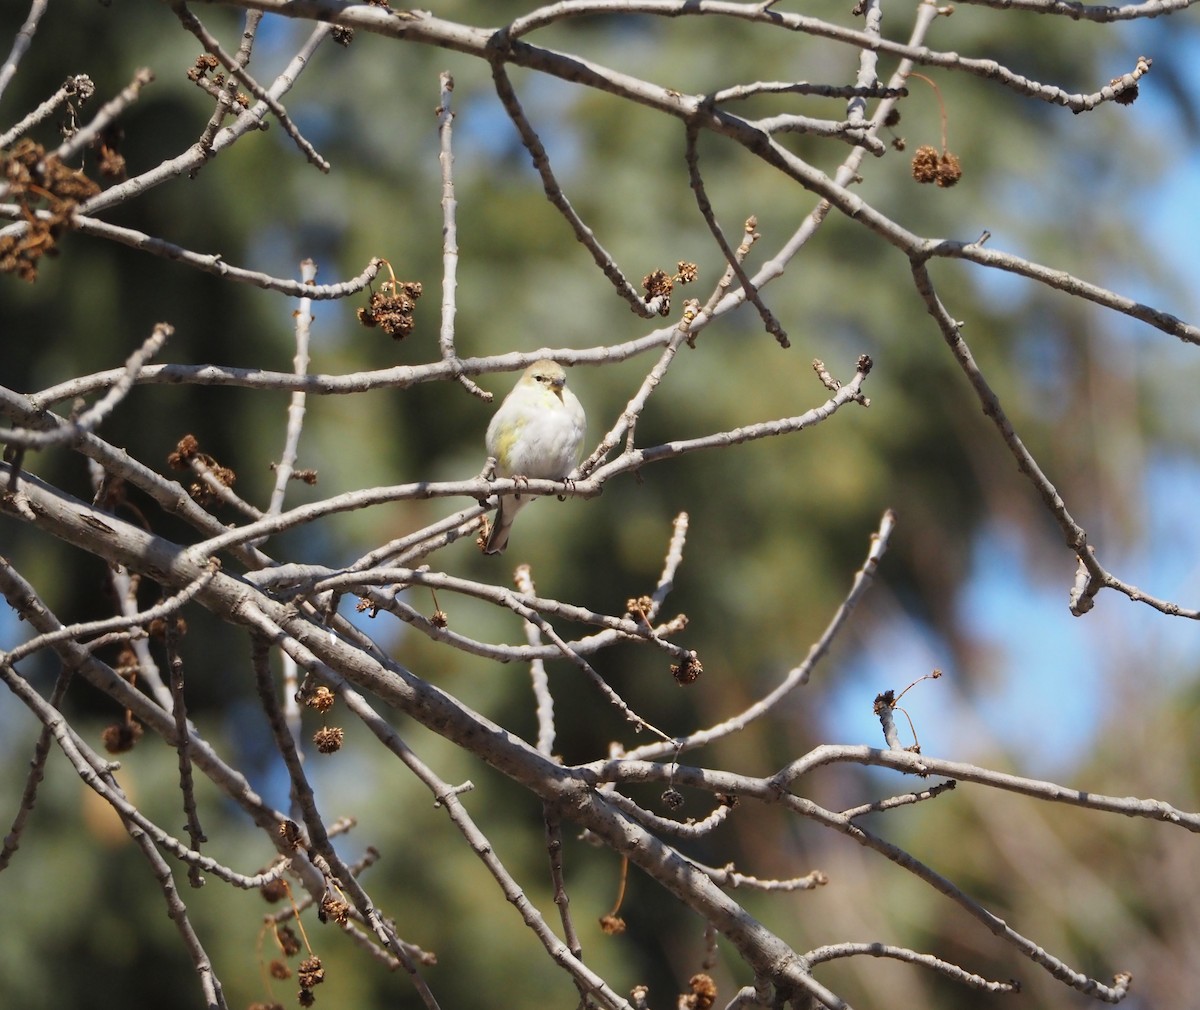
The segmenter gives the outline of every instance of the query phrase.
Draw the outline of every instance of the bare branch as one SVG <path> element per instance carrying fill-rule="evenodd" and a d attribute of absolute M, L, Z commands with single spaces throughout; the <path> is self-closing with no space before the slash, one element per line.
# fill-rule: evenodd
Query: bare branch
<path fill-rule="evenodd" d="M 452 127 L 454 116 L 450 103 L 455 82 L 448 72 L 439 74 L 440 99 L 437 111 L 440 145 L 439 161 L 442 175 L 443 245 L 443 293 L 441 326 L 439 336 L 439 346 L 443 360 L 455 366 L 459 361 L 454 338 L 455 329 L 458 251 L 456 214 L 457 208 L 453 178 Z M 455 376 L 467 391 L 489 403 L 493 394 L 483 390 L 459 370 Z"/>
<path fill-rule="evenodd" d="M 497 94 L 531 156 L 535 168 L 540 174 L 547 197 L 571 226 L 578 241 L 588 249 L 597 265 L 634 311 L 645 318 L 652 318 L 655 314 L 628 281 L 611 256 L 598 241 L 592 231 L 577 214 L 554 175 L 547 153 L 525 114 L 503 64 L 502 57 L 508 55 L 502 51 L 491 58 L 492 72 Z"/>
<path fill-rule="evenodd" d="M 316 300 L 327 300 L 344 298 L 366 289 L 379 273 L 383 262 L 380 258 L 373 258 L 360 274 L 348 280 L 328 285 L 309 284 L 289 278 L 278 278 L 259 272 L 230 265 L 218 254 L 197 253 L 159 238 L 153 237 L 137 230 L 112 224 L 86 215 L 76 215 L 75 220 L 76 229 L 81 233 L 108 239 L 135 249 L 188 265 L 215 276 L 277 292 L 285 295 Z"/>
<path fill-rule="evenodd" d="M 265 104 L 310 163 L 327 174 L 331 167 L 299 131 L 283 107 L 268 90 L 264 88 L 244 70 L 244 61 L 236 59 L 225 52 L 218 41 L 189 10 L 184 0 L 170 0 L 169 5 L 184 27 L 198 39 L 205 50 L 215 56 L 236 80 L 246 87 L 259 102 Z M 330 25 L 317 24 L 307 46 L 311 52 L 330 33 Z"/>
<path fill-rule="evenodd" d="M 989 980 L 964 970 L 960 967 L 933 956 L 908 949 L 880 943 L 841 943 L 817 948 L 805 955 L 806 960 L 814 965 L 838 959 L 864 955 L 875 957 L 890 958 L 927 967 L 953 981 L 981 991 L 1000 993 L 1018 993 L 1022 988 L 1017 981 L 1002 982 Z"/>
<path fill-rule="evenodd" d="M 687 144 L 686 154 L 690 183 L 702 216 L 725 257 L 728 264 L 740 282 L 748 300 L 757 308 L 765 326 L 782 348 L 787 349 L 790 344 L 786 333 L 775 317 L 765 305 L 743 269 L 740 261 L 726 240 L 722 231 L 717 223 L 705 189 L 699 166 L 699 160 L 697 148 L 698 127 L 690 123 L 686 135 Z"/>
<path fill-rule="evenodd" d="M 94 94 L 95 85 L 87 75 L 80 74 L 68 78 L 56 92 L 6 132 L 0 135 L 0 148 L 6 147 L 53 114 L 55 110 L 73 98 L 78 98 L 82 101 Z M 31 10 L 31 18 L 40 16 L 49 0 L 34 0 Z M 10 64 L 6 64 L 0 71 L 0 94 L 6 81 L 2 79 L 3 71 L 10 69 Z M 18 33 L 13 49 L 22 42 L 23 33 Z"/>
<path fill-rule="evenodd" d="M 100 109 L 87 125 L 73 132 L 55 152 L 55 156 L 65 163 L 77 156 L 84 148 L 89 146 L 138 99 L 143 88 L 153 82 L 155 75 L 147 68 L 139 68 L 129 85 Z"/>
<path fill-rule="evenodd" d="M 113 616 L 84 622 L 59 620 L 31 581 L 0 557 L 0 591 L 28 630 L 0 646 L 0 677 L 39 730 L 11 829 L 0 850 L 0 872 L 24 843 L 23 859 L 38 857 L 27 831 L 49 759 L 59 751 L 72 770 L 119 818 L 138 845 L 166 901 L 209 1010 L 226 1005 L 214 970 L 175 885 L 168 855 L 185 865 L 194 887 L 205 881 L 292 894 L 287 877 L 304 889 L 263 920 L 262 935 L 286 953 L 284 939 L 314 914 L 336 924 L 375 966 L 403 968 L 428 1010 L 438 1006 L 424 971 L 437 957 L 405 938 L 366 888 L 383 847 L 368 845 L 360 860 L 333 841 L 356 822 L 329 819 L 305 760 L 303 705 L 326 719 L 347 710 L 381 747 L 375 750 L 410 773 L 446 815 L 447 860 L 472 855 L 495 885 L 478 893 L 499 908 L 510 905 L 583 1008 L 647 1010 L 663 1001 L 638 981 L 628 997 L 585 960 L 580 930 L 570 908 L 577 878 L 592 871 L 583 859 L 567 867 L 567 824 L 592 843 L 640 899 L 654 890 L 682 903 L 699 920 L 692 940 L 698 970 L 678 1007 L 696 1010 L 714 1007 L 718 937 L 740 961 L 737 971 L 752 982 L 726 998 L 729 1008 L 848 1007 L 823 981 L 823 966 L 835 960 L 876 956 L 919 966 L 975 992 L 1014 993 L 1016 986 L 898 943 L 830 942 L 806 953 L 767 927 L 739 901 L 750 890 L 748 904 L 826 887 L 823 899 L 855 903 L 854 881 L 822 870 L 777 872 L 753 864 L 769 846 L 745 845 L 741 852 L 722 852 L 772 822 L 796 826 L 830 846 L 826 867 L 839 846 L 946 899 L 988 933 L 980 935 L 1015 963 L 1038 964 L 1040 985 L 1057 981 L 1096 1000 L 1119 1002 L 1128 994 L 1130 976 L 1119 972 L 1109 983 L 1046 948 L 1058 944 L 1050 926 L 1041 937 L 1017 932 L 1006 906 L 986 904 L 866 819 L 952 812 L 954 797 L 1000 799 L 1062 814 L 1065 804 L 1097 815 L 1166 822 L 1189 832 L 1163 832 L 1174 844 L 1200 831 L 1188 794 L 1171 802 L 1080 789 L 904 749 L 892 715 L 899 699 L 890 691 L 876 699 L 887 747 L 796 744 L 795 726 L 779 724 L 783 700 L 813 680 L 872 582 L 895 536 L 908 537 L 889 509 L 834 612 L 800 664 L 763 684 L 760 670 L 747 677 L 707 644 L 719 633 L 664 609 L 682 570 L 690 503 L 670 505 L 676 518 L 655 580 L 644 539 L 615 526 L 655 521 L 606 511 L 615 528 L 605 535 L 624 562 L 635 544 L 640 574 L 611 581 L 595 566 L 597 554 L 571 553 L 568 584 L 596 589 L 586 606 L 556 586 L 540 596 L 528 564 L 514 570 L 515 590 L 472 553 L 489 500 L 518 491 L 531 497 L 558 496 L 569 515 L 580 509 L 572 499 L 597 499 L 611 484 L 665 477 L 655 463 L 810 430 L 850 404 L 870 406 L 864 387 L 874 363 L 859 355 L 852 377 L 830 331 L 850 330 L 831 291 L 800 317 L 806 340 L 821 340 L 793 370 L 809 385 L 806 361 L 812 359 L 821 394 L 803 393 L 818 404 L 788 417 L 737 389 L 745 415 L 683 427 L 703 415 L 654 410 L 652 444 L 644 444 L 654 395 L 671 396 L 667 373 L 695 382 L 676 363 L 681 346 L 709 357 L 708 384 L 727 381 L 721 373 L 739 355 L 723 326 L 698 335 L 748 301 L 782 348 L 790 292 L 768 287 L 791 271 L 809 296 L 800 258 L 828 220 L 842 218 L 843 234 L 909 266 L 913 285 L 932 321 L 916 331 L 852 336 L 878 349 L 881 367 L 893 367 L 899 340 L 923 340 L 934 328 L 1077 561 L 1071 586 L 1071 613 L 1090 611 L 1103 588 L 1171 614 L 1200 620 L 1200 611 L 1147 595 L 1106 569 L 1088 531 L 1032 450 L 1030 433 L 1018 434 L 996 391 L 1008 388 L 1003 375 L 981 366 L 935 280 L 934 260 L 957 260 L 1020 278 L 1030 290 L 1050 290 L 1110 319 L 1129 317 L 1175 339 L 1164 344 L 1200 344 L 1200 327 L 1058 266 L 984 245 L 914 231 L 893 186 L 866 177 L 896 167 L 905 139 L 896 132 L 908 86 L 920 68 L 936 68 L 939 88 L 952 81 L 980 80 L 982 100 L 1021 98 L 1081 113 L 1110 103 L 1106 120 L 1125 116 L 1154 61 L 1141 56 L 1112 77 L 1091 65 L 1091 92 L 1075 92 L 1076 79 L 1033 79 L 1018 72 L 1019 62 L 988 58 L 1007 42 L 972 34 L 971 51 L 962 54 L 931 45 L 936 21 L 954 11 L 932 2 L 917 4 L 901 42 L 882 0 L 860 0 L 852 12 L 794 13 L 771 0 L 559 0 L 532 7 L 499 28 L 344 0 L 163 0 L 204 49 L 189 77 L 201 88 L 200 111 L 186 150 L 164 151 L 142 162 L 144 170 L 102 190 L 73 163 L 85 163 L 88 145 L 100 155 L 99 178 L 121 178 L 124 161 L 115 149 L 118 127 L 141 124 L 130 109 L 151 77 L 146 70 L 84 122 L 80 109 L 94 88 L 77 74 L 55 92 L 55 79 L 39 82 L 36 95 L 54 94 L 0 136 L 0 268 L 34 280 L 40 259 L 64 250 L 72 231 L 294 299 L 294 359 L 288 371 L 256 345 L 238 348 L 237 364 L 152 363 L 172 331 L 164 322 L 119 368 L 56 378 L 51 358 L 28 367 L 24 352 L 10 388 L 0 387 L 0 439 L 8 445 L 0 466 L 0 522 L 9 522 L 17 558 L 25 557 L 25 537 L 55 541 L 55 562 L 67 556 L 64 584 L 75 593 L 74 564 L 102 561 L 106 592 L 100 600 Z M 586 320 L 600 336 L 591 346 L 508 350 L 501 327 L 487 326 L 482 337 L 460 332 L 460 225 L 471 173 L 456 172 L 454 115 L 474 114 L 472 95 L 454 102 L 454 79 L 441 73 L 436 114 L 440 174 L 420 178 L 431 201 L 440 192 L 441 311 L 436 350 L 419 350 L 390 367 L 363 367 L 363 351 L 343 344 L 317 372 L 309 356 L 315 303 L 365 291 L 386 262 L 377 258 L 344 283 L 316 285 L 316 263 L 305 260 L 298 279 L 226 264 L 221 250 L 208 254 L 108 219 L 141 220 L 132 205 L 153 187 L 195 174 L 247 136 L 259 137 L 274 118 L 305 156 L 325 173 L 331 167 L 300 132 L 283 103 L 328 34 L 344 46 L 357 28 L 391 42 L 384 47 L 428 46 L 483 69 L 536 170 L 548 201 L 606 280 L 587 275 L 605 291 L 609 286 L 642 318 L 669 314 L 676 285 L 696 280 L 700 263 L 717 262 L 706 297 L 686 298 L 670 324 L 621 341 L 605 319 Z M 542 357 L 573 365 L 605 366 L 595 398 L 607 429 L 585 461 L 563 481 L 526 474 L 498 479 L 490 464 L 458 478 L 471 420 L 439 412 L 414 423 L 420 454 L 402 454 L 400 483 L 364 488 L 353 480 L 290 509 L 286 491 L 293 477 L 316 477 L 297 468 L 309 410 L 340 407 L 310 398 L 371 393 L 379 400 L 431 382 L 453 382 L 484 401 L 493 396 L 478 384 L 487 375 L 521 369 Z M 649 228 L 676 228 L 689 244 L 675 272 L 654 265 L 645 277 L 643 295 L 596 236 L 612 227 L 592 206 L 586 187 L 602 181 L 566 172 L 513 87 L 523 73 L 532 93 L 599 99 L 617 116 L 635 105 L 680 139 L 697 213 L 637 222 Z M 269 399 L 265 391 L 291 394 L 269 500 L 263 509 L 233 492 L 228 460 L 216 461 L 186 433 L 165 464 L 186 475 L 188 488 L 121 446 L 114 421 L 126 421 L 141 401 L 172 396 L 160 388 L 151 397 L 137 387 L 186 385 L 185 394 L 205 403 Z M 289 813 L 277 810 L 207 741 L 188 712 L 202 715 L 185 683 L 210 673 L 205 643 L 183 645 L 182 608 L 251 639 L 250 663 L 261 708 L 292 788 Z M 665 38 L 688 21 L 717 35 L 729 29 L 767 39 L 772 49 L 819 51 L 830 80 L 767 80 L 782 71 L 767 65 L 735 78 L 711 52 L 689 53 L 696 65 L 599 56 L 615 37 L 600 26 L 648 23 Z M 77 678 L 94 687 L 120 720 L 103 740 L 113 752 L 151 728 L 168 746 L 155 750 L 177 765 L 175 809 L 185 813 L 180 838 L 151 820 L 119 786 L 116 765 L 87 744 L 62 703 Z M 204 829 L 224 833 L 224 822 L 205 808 L 204 775 L 261 833 L 267 869 L 244 873 L 212 857 Z M 1105 25 L 1183 11 L 1192 0 L 1139 0 L 1124 7 L 1089 5 L 1074 0 L 970 0 L 979 5 Z M 466 807 L 478 799 L 490 818 L 507 816 L 486 791 L 502 776 L 542 814 L 524 849 L 509 854 L 515 822 L 486 835 Z M 456 692 L 479 660 L 529 665 L 533 700 L 477 691 L 485 715 Z M 733 194 L 754 209 L 735 243 L 711 202 L 730 193 L 729 156 L 770 181 L 771 190 Z M 631 680 L 618 657 L 630 645 L 652 652 L 638 654 L 653 677 L 654 665 L 683 685 L 702 671 L 700 653 L 717 676 L 700 681 L 682 705 L 665 703 L 658 683 Z M 538 304 L 538 313 L 558 312 L 518 330 L 533 339 L 575 340 L 577 326 L 558 326 L 585 301 Z M 392 722 L 483 772 L 445 782 Z M 242 30 L 234 53 L 193 15 L 197 3 L 217 3 L 238 12 Z M 265 12 L 309 22 L 288 54 L 258 35 Z M 0 74 L 1 95 L 35 36 L 46 3 L 35 0 Z M 710 765 L 744 753 L 755 774 L 679 764 L 682 752 L 719 742 Z M 95 493 L 90 504 L 54 485 L 83 462 Z M 570 662 L 570 699 L 553 695 L 545 663 Z M 32 134 L 58 116 L 66 140 L 50 156 Z M 343 744 L 343 727 L 326 721 L 311 739 L 328 756 Z M 578 735 L 575 719 L 625 720 L 616 740 L 597 728 Z M 404 502 L 357 526 L 337 518 L 351 511 Z M 544 848 L 551 892 L 524 879 Z M 301 1003 L 321 976 L 316 955 L 301 970 Z M 788 473 L 746 486 L 745 495 L 770 493 Z M 57 684 L 42 688 L 33 675 L 57 660 Z M 623 381 L 607 366 L 649 356 Z M 880 295 L 858 278 L 844 289 L 848 298 Z M 401 289 L 391 269 L 372 305 Z M 377 542 L 345 542 L 347 531 L 378 530 Z M 560 921 L 552 928 L 537 905 L 554 900 Z M 50 600 L 64 591 L 31 565 Z M 593 123 L 584 107 L 566 128 L 585 130 Z M 411 473 L 411 459 L 435 459 L 430 473 Z M 361 445 L 381 457 L 381 431 Z M 654 737 L 639 748 L 626 748 L 639 730 Z M 754 579 L 748 566 L 715 577 Z M 638 250 L 640 234 L 609 236 Z M 329 451 L 324 428 L 308 452 Z M 360 213 L 367 201 L 345 200 L 346 215 Z M 219 505 L 234 509 L 234 523 L 216 517 Z M 34 382 L 55 383 L 35 393 L 17 392 Z M 698 862 L 690 853 L 713 852 L 713 866 Z M 758 633 L 741 619 L 728 633 Z M 111 666 L 101 660 L 107 646 L 119 650 Z M 254 257 L 275 243 L 250 242 Z M 918 777 L 887 784 L 887 773 Z M 604 928 L 621 928 L 615 908 Z M 322 87 L 339 86 L 336 74 L 322 78 Z M 558 583 L 558 567 L 538 581 Z M 596 689 L 577 690 L 581 673 Z M 740 521 L 736 502 L 724 523 Z M 333 467 L 338 480 L 354 466 Z M 1137 957 L 1132 947 L 1116 947 L 1124 956 Z"/>
<path fill-rule="evenodd" d="M 743 711 L 708 729 L 696 731 L 672 742 L 671 751 L 654 744 L 642 746 L 626 755 L 629 759 L 651 760 L 672 753 L 677 754 L 703 746 L 739 731 L 770 712 L 795 689 L 808 683 L 814 669 L 827 652 L 874 578 L 880 561 L 886 551 L 895 523 L 895 515 L 889 509 L 882 517 L 879 528 L 871 537 L 871 544 L 867 557 L 855 576 L 851 589 L 818 640 L 811 647 L 803 663 L 792 669 L 778 686 Z"/>

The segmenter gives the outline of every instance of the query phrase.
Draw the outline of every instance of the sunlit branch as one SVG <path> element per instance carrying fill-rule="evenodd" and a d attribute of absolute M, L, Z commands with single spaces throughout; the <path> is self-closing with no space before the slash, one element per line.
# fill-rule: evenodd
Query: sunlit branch
<path fill-rule="evenodd" d="M 878 528 L 872 535 L 867 557 L 855 576 L 850 590 L 819 638 L 811 647 L 804 661 L 790 671 L 777 687 L 741 712 L 710 728 L 699 730 L 673 741 L 669 749 L 656 744 L 648 744 L 629 752 L 626 758 L 650 760 L 694 749 L 740 731 L 752 722 L 766 715 L 795 689 L 807 684 L 816 666 L 827 653 L 833 642 L 846 623 L 857 604 L 873 581 L 880 561 L 885 553 L 895 524 L 895 515 L 890 510 L 884 513 Z"/>
<path fill-rule="evenodd" d="M 183 0 L 169 0 L 169 5 L 184 27 L 195 36 L 204 48 L 221 62 L 222 66 L 259 101 L 266 105 L 284 130 L 310 162 L 323 172 L 329 173 L 331 166 L 300 132 L 283 106 L 245 70 L 242 62 L 226 53 L 218 41 L 191 12 Z M 314 49 L 330 33 L 330 26 L 318 23 L 309 42 L 309 48 Z"/>

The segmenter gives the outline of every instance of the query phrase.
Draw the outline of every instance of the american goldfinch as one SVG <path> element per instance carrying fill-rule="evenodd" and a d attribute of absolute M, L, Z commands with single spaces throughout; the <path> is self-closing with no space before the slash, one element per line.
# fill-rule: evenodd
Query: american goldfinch
<path fill-rule="evenodd" d="M 528 368 L 498 409 L 487 429 L 486 442 L 488 454 L 496 459 L 495 476 L 561 480 L 576 466 L 584 437 L 586 421 L 584 410 L 575 395 L 565 385 L 567 377 L 562 366 L 552 360 L 539 360 Z M 496 518 L 484 550 L 484 554 L 498 554 L 506 550 L 513 521 L 518 511 L 533 499 L 528 495 L 507 494 L 500 496 Z"/>

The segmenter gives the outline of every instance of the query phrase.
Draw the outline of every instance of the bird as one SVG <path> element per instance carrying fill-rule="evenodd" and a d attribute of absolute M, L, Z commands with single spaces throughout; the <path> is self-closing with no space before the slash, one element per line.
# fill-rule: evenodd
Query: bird
<path fill-rule="evenodd" d="M 486 431 L 487 453 L 496 460 L 495 477 L 506 477 L 562 480 L 577 464 L 586 429 L 586 415 L 578 399 L 566 385 L 566 371 L 554 360 L 542 359 L 529 366 L 497 410 Z M 496 518 L 483 551 L 489 555 L 501 554 L 507 546 L 513 521 L 517 513 L 533 499 L 529 495 L 500 494 Z"/>

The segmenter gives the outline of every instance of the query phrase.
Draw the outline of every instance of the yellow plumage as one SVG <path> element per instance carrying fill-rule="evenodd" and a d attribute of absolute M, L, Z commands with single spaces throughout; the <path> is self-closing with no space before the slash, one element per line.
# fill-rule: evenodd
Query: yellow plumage
<path fill-rule="evenodd" d="M 575 395 L 566 386 L 566 372 L 560 364 L 547 359 L 533 363 L 525 372 L 494 415 L 487 431 L 486 442 L 489 455 L 497 459 L 496 476 L 559 480 L 567 476 L 577 463 L 585 432 L 586 421 L 583 409 Z M 518 493 L 500 496 L 496 519 L 484 551 L 488 554 L 500 554 L 507 546 L 513 518 L 533 498 Z"/>

